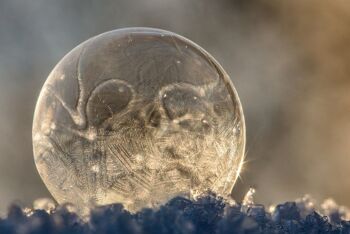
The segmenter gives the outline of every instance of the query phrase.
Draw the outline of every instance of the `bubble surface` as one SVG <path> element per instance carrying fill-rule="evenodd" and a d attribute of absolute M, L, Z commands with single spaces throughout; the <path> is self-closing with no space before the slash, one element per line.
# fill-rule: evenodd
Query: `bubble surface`
<path fill-rule="evenodd" d="M 135 211 L 145 207 L 153 207 L 163 203 L 176 196 L 192 197 L 210 190 L 224 197 L 229 196 L 240 171 L 244 155 L 245 141 L 245 126 L 241 104 L 229 77 L 219 64 L 205 51 L 194 43 L 174 33 L 162 30 L 149 28 L 128 28 L 108 32 L 92 38 L 81 44 L 66 55 L 51 72 L 41 91 L 36 108 L 33 127 L 33 141 L 35 162 L 40 175 L 55 199 L 60 203 L 72 203 L 83 209 L 93 204 L 102 205 L 113 203 L 122 203 L 128 210 Z"/>

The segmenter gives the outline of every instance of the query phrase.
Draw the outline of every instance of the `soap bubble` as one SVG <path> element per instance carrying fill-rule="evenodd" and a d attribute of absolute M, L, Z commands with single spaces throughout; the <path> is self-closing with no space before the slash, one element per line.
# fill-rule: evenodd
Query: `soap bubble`
<path fill-rule="evenodd" d="M 214 58 L 196 44 L 174 33 L 158 29 L 144 28 L 128 28 L 108 32 L 90 39 L 78 46 L 65 56 L 52 71 L 42 89 L 36 108 L 33 127 L 33 141 L 35 162 L 40 175 L 53 196 L 60 204 L 67 203 L 74 204 L 82 210 L 91 205 L 103 205 L 113 203 L 122 203 L 128 210 L 136 211 L 144 207 L 152 207 L 162 204 L 175 196 L 180 195 L 191 198 L 209 191 L 228 198 L 239 173 L 244 155 L 245 139 L 245 130 L 244 119 L 240 102 L 236 92 L 228 76 Z"/>

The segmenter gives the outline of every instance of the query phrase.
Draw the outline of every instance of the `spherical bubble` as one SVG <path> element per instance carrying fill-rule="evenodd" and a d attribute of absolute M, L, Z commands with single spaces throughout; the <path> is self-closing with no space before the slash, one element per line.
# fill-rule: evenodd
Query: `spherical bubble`
<path fill-rule="evenodd" d="M 194 43 L 174 33 L 158 29 L 144 28 L 128 28 L 105 33 L 88 40 L 74 49 L 64 57 L 52 71 L 42 89 L 36 108 L 33 129 L 34 158 L 39 173 L 54 198 L 60 203 L 71 203 L 82 209 L 93 204 L 102 205 L 112 203 L 122 203 L 128 210 L 135 211 L 145 207 L 153 207 L 163 203 L 177 195 L 192 197 L 210 190 L 224 197 L 229 196 L 240 170 L 244 154 L 245 140 L 245 130 L 244 119 L 240 102 L 236 92 L 227 74 L 211 55 Z"/>

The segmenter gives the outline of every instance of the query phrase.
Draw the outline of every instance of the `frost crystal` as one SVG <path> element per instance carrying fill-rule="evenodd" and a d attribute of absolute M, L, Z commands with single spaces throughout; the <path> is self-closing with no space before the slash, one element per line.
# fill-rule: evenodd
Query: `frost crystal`
<path fill-rule="evenodd" d="M 185 234 L 220 234 L 239 233 L 262 234 L 297 234 L 322 233 L 326 234 L 343 233 L 350 233 L 350 222 L 341 218 L 336 222 L 332 221 L 321 213 L 314 211 L 304 217 L 301 215 L 299 207 L 303 201 L 286 203 L 277 205 L 273 214 L 266 211 L 262 205 L 250 204 L 248 212 L 241 212 L 241 205 L 228 205 L 223 199 L 212 194 L 199 197 L 195 201 L 180 197 L 174 198 L 165 204 L 156 209 L 144 209 L 134 214 L 124 210 L 122 205 L 116 204 L 103 206 L 92 209 L 90 217 L 85 220 L 80 219 L 76 213 L 68 210 L 66 206 L 56 208 L 50 215 L 42 210 L 32 210 L 31 215 L 27 215 L 17 206 L 10 206 L 7 218 L 0 219 L 0 233 L 9 234 L 13 233 L 28 234 L 102 234 L 112 233 L 135 234 L 151 234 L 155 233 L 168 234 L 180 233 Z M 335 209 L 331 212 L 335 216 L 341 217 L 339 210 Z M 306 203 L 303 207 L 307 207 Z M 327 201 L 328 204 L 333 205 Z"/>
<path fill-rule="evenodd" d="M 55 211 L 56 206 L 55 202 L 48 198 L 39 198 L 41 199 L 36 199 L 33 203 L 33 208 L 36 209 L 44 210 L 48 213 L 51 213 L 54 209 Z"/>

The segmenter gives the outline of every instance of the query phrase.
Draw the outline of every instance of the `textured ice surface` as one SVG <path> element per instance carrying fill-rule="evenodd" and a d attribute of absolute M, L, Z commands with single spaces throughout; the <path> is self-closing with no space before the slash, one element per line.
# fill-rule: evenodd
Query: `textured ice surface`
<path fill-rule="evenodd" d="M 116 204 L 99 207 L 92 210 L 90 218 L 86 221 L 82 221 L 76 213 L 70 212 L 67 206 L 59 207 L 55 210 L 47 212 L 43 210 L 34 210 L 29 214 L 25 214 L 19 206 L 13 206 L 9 209 L 8 217 L 0 220 L 0 233 L 13 234 L 107 234 L 113 233 L 134 234 L 228 234 L 236 233 L 241 234 L 256 234 L 260 233 L 267 234 L 344 234 L 350 233 L 350 222 L 345 220 L 342 209 L 333 202 L 331 210 L 326 210 L 328 215 L 323 214 L 310 207 L 309 201 L 302 199 L 295 202 L 288 202 L 276 206 L 273 212 L 266 211 L 264 206 L 251 203 L 243 210 L 241 204 L 230 205 L 214 195 L 206 195 L 194 201 L 179 197 L 173 199 L 158 209 L 144 209 L 134 214 L 128 213 L 121 205 Z"/>
<path fill-rule="evenodd" d="M 93 38 L 81 44 L 64 57 L 52 71 L 42 89 L 36 108 L 33 129 L 33 139 L 35 163 L 42 178 L 51 193 L 59 203 L 74 203 L 82 210 L 92 204 L 103 205 L 113 203 L 122 203 L 128 210 L 137 210 L 143 207 L 153 207 L 178 195 L 192 197 L 210 190 L 224 197 L 229 196 L 240 170 L 244 154 L 245 138 L 245 127 L 241 105 L 235 90 L 227 74 L 211 56 L 196 44 L 176 34 L 162 30 L 146 28 L 131 28 L 108 32 Z"/>

